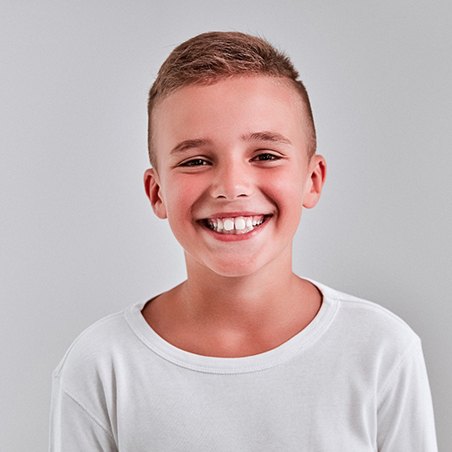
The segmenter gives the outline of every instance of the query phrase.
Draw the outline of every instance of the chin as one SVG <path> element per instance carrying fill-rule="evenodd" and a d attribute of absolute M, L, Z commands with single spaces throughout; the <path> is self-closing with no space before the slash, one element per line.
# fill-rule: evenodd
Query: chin
<path fill-rule="evenodd" d="M 227 262 L 217 262 L 208 264 L 207 266 L 211 271 L 219 276 L 225 277 L 236 278 L 249 276 L 256 273 L 260 269 L 259 265 L 255 262 L 239 263 L 236 261 L 229 261 Z"/>

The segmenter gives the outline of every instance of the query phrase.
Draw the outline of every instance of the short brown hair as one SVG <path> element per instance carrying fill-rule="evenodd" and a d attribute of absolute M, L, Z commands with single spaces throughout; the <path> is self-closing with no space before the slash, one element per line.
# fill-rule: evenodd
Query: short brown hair
<path fill-rule="evenodd" d="M 307 128 L 310 139 L 309 148 L 309 157 L 316 152 L 316 135 L 313 117 L 309 99 L 306 89 L 291 61 L 284 53 L 276 49 L 269 43 L 265 39 L 239 32 L 207 32 L 196 36 L 184 42 L 175 48 L 161 66 L 156 79 L 150 90 L 148 104 L 148 145 L 150 162 L 155 166 L 156 161 L 151 142 L 152 133 L 151 120 L 153 110 L 157 102 L 182 87 L 195 84 L 211 84 L 221 79 L 233 76 L 262 75 L 288 79 L 297 90 L 301 97 L 307 114 L 308 121 Z"/>

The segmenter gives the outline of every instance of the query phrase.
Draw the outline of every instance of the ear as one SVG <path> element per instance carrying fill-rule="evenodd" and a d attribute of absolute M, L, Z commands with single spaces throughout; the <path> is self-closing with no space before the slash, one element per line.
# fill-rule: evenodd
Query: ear
<path fill-rule="evenodd" d="M 312 208 L 316 205 L 320 198 L 321 193 L 326 177 L 326 162 L 323 156 L 315 154 L 311 158 L 309 164 L 304 196 L 303 201 L 303 207 L 308 208 Z"/>
<path fill-rule="evenodd" d="M 163 219 L 167 218 L 167 214 L 165 205 L 161 191 L 161 187 L 158 175 L 154 168 L 150 168 L 145 171 L 144 176 L 144 183 L 146 194 L 150 201 L 154 212 L 158 218 Z"/>

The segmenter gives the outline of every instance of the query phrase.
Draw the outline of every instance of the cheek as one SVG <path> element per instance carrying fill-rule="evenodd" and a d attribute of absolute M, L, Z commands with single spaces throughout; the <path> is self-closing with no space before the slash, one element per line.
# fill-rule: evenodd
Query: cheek
<path fill-rule="evenodd" d="M 265 186 L 265 190 L 271 197 L 284 205 L 292 205 L 296 210 L 296 206 L 302 204 L 303 194 L 303 176 L 298 172 L 286 172 L 288 171 L 274 174 L 266 180 L 268 180 Z"/>
<path fill-rule="evenodd" d="M 166 199 L 167 203 L 168 217 L 171 226 L 177 226 L 176 222 L 183 220 L 188 221 L 192 220 L 193 216 L 193 212 L 198 200 L 202 197 L 203 189 L 203 185 L 197 178 L 191 177 L 187 177 L 182 175 L 182 177 L 168 181 L 168 187 Z"/>
<path fill-rule="evenodd" d="M 279 221 L 275 224 L 287 231 L 290 235 L 294 234 L 298 227 L 301 218 L 303 199 L 303 176 L 299 173 L 286 173 L 271 178 L 271 183 L 266 184 L 266 196 L 274 202 L 278 211 Z"/>

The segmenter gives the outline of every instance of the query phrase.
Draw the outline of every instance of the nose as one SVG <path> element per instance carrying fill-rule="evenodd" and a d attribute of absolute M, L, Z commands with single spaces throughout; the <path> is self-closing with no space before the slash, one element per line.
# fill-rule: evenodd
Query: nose
<path fill-rule="evenodd" d="M 211 194 L 213 198 L 232 200 L 238 198 L 247 197 L 252 194 L 252 177 L 245 164 L 238 162 L 229 161 L 217 166 L 211 186 Z"/>

